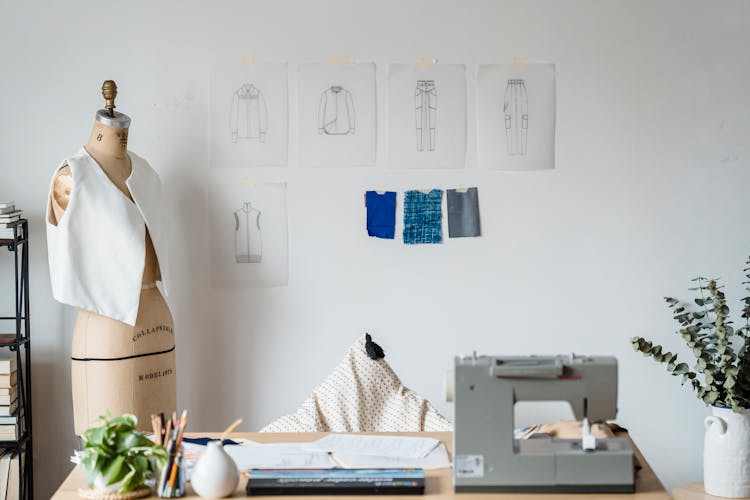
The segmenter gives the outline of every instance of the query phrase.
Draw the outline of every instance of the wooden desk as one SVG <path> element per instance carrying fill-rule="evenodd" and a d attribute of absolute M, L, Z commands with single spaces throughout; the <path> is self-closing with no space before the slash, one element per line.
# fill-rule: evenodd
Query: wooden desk
<path fill-rule="evenodd" d="M 670 497 L 638 449 L 634 446 L 637 458 L 642 467 L 636 476 L 636 494 L 494 494 L 490 493 L 476 494 L 455 494 L 453 490 L 451 469 L 426 470 L 426 495 L 436 499 L 451 499 L 455 498 L 485 500 L 523 497 L 526 500 L 564 500 L 584 497 L 588 500 L 669 500 Z M 232 437 L 249 439 L 260 443 L 281 442 L 299 442 L 312 441 L 323 437 L 325 433 L 235 433 Z M 77 493 L 78 488 L 86 485 L 83 470 L 77 466 L 66 479 L 52 498 L 54 500 L 73 500 L 78 498 Z M 409 433 L 403 435 L 417 435 L 437 438 L 442 440 L 452 455 L 451 433 Z M 246 477 L 242 474 L 235 496 L 245 496 Z M 336 496 L 342 500 L 363 500 L 367 496 Z M 326 498 L 328 497 L 297 496 L 295 497 L 267 497 L 280 499 L 287 498 L 295 498 L 301 500 L 305 498 Z M 187 498 L 197 498 L 188 484 Z M 192 436 L 218 436 L 211 433 L 197 433 Z M 416 498 L 413 496 L 390 496 L 387 498 Z"/>
<path fill-rule="evenodd" d="M 681 485 L 672 490 L 672 495 L 675 500 L 720 500 L 722 497 L 713 496 L 705 492 L 703 483 L 696 483 L 698 482 Z"/>

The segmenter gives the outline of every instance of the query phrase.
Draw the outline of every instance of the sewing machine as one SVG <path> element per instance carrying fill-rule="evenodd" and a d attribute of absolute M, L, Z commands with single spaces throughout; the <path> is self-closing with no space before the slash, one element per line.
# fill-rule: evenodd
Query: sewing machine
<path fill-rule="evenodd" d="M 617 411 L 617 360 L 613 357 L 563 356 L 514 356 L 500 357 L 475 355 L 455 358 L 453 385 L 448 391 L 455 401 L 454 464 L 454 487 L 456 492 L 634 492 L 633 450 L 627 438 L 596 439 L 591 433 L 589 423 L 615 418 Z M 514 439 L 514 404 L 519 401 L 567 401 L 583 427 L 583 439 L 557 439 L 544 435 L 523 439 Z"/>

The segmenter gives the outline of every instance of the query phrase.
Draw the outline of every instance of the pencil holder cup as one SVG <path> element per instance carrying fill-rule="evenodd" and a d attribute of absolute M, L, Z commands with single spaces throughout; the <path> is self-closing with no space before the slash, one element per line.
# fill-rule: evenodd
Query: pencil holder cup
<path fill-rule="evenodd" d="M 206 449 L 196 463 L 191 474 L 191 484 L 196 493 L 202 497 L 211 498 L 221 498 L 229 496 L 234 493 L 237 487 L 239 476 L 237 465 L 224 449 L 221 441 L 209 441 Z"/>
<path fill-rule="evenodd" d="M 175 459 L 166 465 L 160 476 L 159 480 L 156 485 L 157 495 L 161 498 L 179 498 L 185 496 L 186 472 L 181 452 Z"/>

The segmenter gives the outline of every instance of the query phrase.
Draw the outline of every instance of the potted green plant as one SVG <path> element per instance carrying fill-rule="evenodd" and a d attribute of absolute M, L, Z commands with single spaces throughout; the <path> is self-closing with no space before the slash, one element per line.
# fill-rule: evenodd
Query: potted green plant
<path fill-rule="evenodd" d="M 114 418 L 109 413 L 99 418 L 103 425 L 88 429 L 82 436 L 83 450 L 77 453 L 86 474 L 88 489 L 79 489 L 79 497 L 95 499 L 139 498 L 150 495 L 151 489 L 146 484 L 146 480 L 163 468 L 167 460 L 167 453 L 164 447 L 153 442 L 142 433 L 136 430 L 137 418 L 129 413 Z"/>
<path fill-rule="evenodd" d="M 634 349 L 657 362 L 665 364 L 668 372 L 673 376 L 680 377 L 683 385 L 687 383 L 704 403 L 712 406 L 712 415 L 705 418 L 704 465 L 704 487 L 707 493 L 717 496 L 736 498 L 750 497 L 750 445 L 750 296 L 743 298 L 742 316 L 745 324 L 738 328 L 734 328 L 724 293 L 717 280 L 698 277 L 693 280 L 697 285 L 689 289 L 698 295 L 691 303 L 684 303 L 672 297 L 664 297 L 680 327 L 676 332 L 691 351 L 696 360 L 692 369 L 687 363 L 678 361 L 678 355 L 664 350 L 661 345 L 656 345 L 642 337 L 632 337 L 631 342 Z M 746 290 L 750 293 L 750 267 L 744 269 Z"/>

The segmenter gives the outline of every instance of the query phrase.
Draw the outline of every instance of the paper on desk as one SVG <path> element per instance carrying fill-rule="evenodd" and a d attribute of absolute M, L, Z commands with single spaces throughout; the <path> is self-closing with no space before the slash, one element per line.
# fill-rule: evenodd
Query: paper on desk
<path fill-rule="evenodd" d="M 334 468 L 338 466 L 325 451 L 311 451 L 305 448 L 306 443 L 283 443 L 261 444 L 251 443 L 246 445 L 230 446 L 225 446 L 224 449 L 236 463 L 239 470 L 243 471 L 253 468 L 298 469 L 319 469 Z"/>
<path fill-rule="evenodd" d="M 339 456 L 354 456 L 359 455 L 400 458 L 424 458 L 442 442 L 433 438 L 415 437 L 338 434 L 330 434 L 317 441 L 307 444 L 305 449 L 324 452 L 331 452 Z"/>
<path fill-rule="evenodd" d="M 334 460 L 340 465 L 345 468 L 414 468 L 431 469 L 448 468 L 451 464 L 446 448 L 443 443 L 439 443 L 439 445 L 422 458 L 383 457 L 379 456 L 355 455 L 349 455 L 337 453 L 334 454 Z"/>

